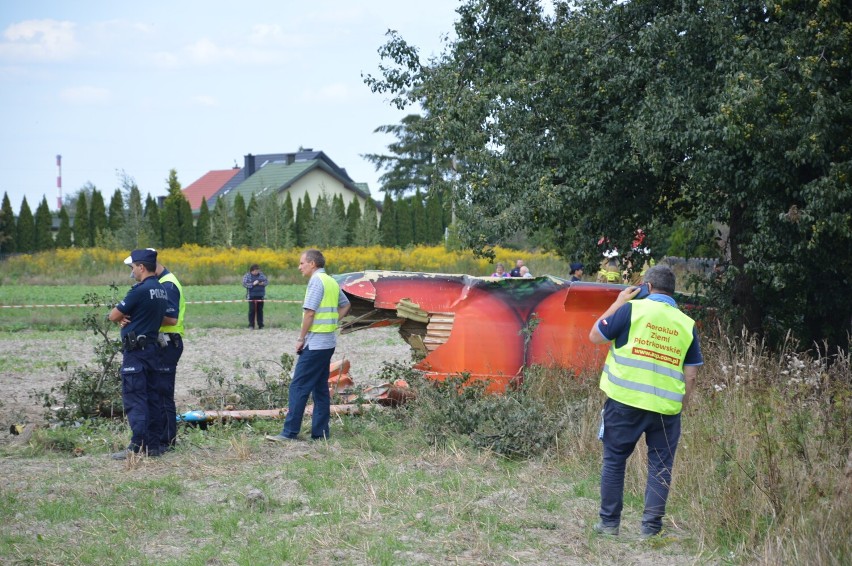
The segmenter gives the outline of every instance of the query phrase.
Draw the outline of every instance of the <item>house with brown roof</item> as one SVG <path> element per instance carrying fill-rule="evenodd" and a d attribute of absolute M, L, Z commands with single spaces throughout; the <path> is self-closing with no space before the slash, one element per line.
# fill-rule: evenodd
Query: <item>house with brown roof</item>
<path fill-rule="evenodd" d="M 231 169 L 210 171 L 188 186 L 183 189 L 184 195 L 188 200 L 194 215 L 198 214 L 201 206 L 202 200 L 206 199 L 209 207 L 213 204 L 209 200 L 241 171 L 240 167 L 235 167 Z"/>
<path fill-rule="evenodd" d="M 230 205 L 237 194 L 241 194 L 247 203 L 253 196 L 259 197 L 272 193 L 276 194 L 279 202 L 283 202 L 288 191 L 295 209 L 300 199 L 308 195 L 314 204 L 323 193 L 330 197 L 340 195 L 346 207 L 356 198 L 363 210 L 370 193 L 367 183 L 357 183 L 347 174 L 345 169 L 337 166 L 324 152 L 304 149 L 294 153 L 245 155 L 243 169 L 227 170 L 234 173 L 228 177 L 225 171 L 211 171 L 184 190 L 193 189 L 198 204 L 189 200 L 194 213 L 200 208 L 202 195 L 207 199 L 208 207 L 212 209 L 219 198 L 225 198 Z M 377 214 L 381 213 L 381 204 L 375 203 Z"/>

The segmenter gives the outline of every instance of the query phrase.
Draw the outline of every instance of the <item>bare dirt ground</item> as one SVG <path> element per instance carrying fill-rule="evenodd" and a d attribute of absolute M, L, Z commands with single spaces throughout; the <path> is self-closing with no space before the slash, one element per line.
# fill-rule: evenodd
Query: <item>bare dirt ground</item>
<path fill-rule="evenodd" d="M 32 422 L 43 425 L 45 411 L 32 395 L 32 391 L 46 391 L 62 382 L 69 375 L 57 369 L 57 362 L 68 362 L 70 372 L 73 367 L 93 363 L 95 336 L 79 331 L 62 331 L 49 333 L 24 331 L 0 336 L 0 423 L 7 432 L 11 424 Z M 176 401 L 179 412 L 199 408 L 197 397 L 191 394 L 190 390 L 205 389 L 208 383 L 205 368 L 221 368 L 227 377 L 240 376 L 250 381 L 255 371 L 243 368 L 243 362 L 278 362 L 284 352 L 294 353 L 298 331 L 265 328 L 261 331 L 244 329 L 197 329 L 188 331 L 183 356 L 178 367 L 176 387 Z M 378 376 L 385 362 L 409 362 L 411 348 L 403 342 L 395 327 L 365 330 L 340 336 L 333 360 L 349 359 L 351 364 L 350 375 L 357 385 L 369 386 L 379 384 Z M 279 371 L 274 363 L 265 363 L 266 369 L 273 375 Z M 0 434 L 0 445 L 10 436 Z"/>

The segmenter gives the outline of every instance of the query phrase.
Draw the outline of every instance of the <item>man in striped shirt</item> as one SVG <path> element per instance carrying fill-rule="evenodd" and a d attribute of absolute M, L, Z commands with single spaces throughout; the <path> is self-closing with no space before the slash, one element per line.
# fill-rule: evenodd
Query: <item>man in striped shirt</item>
<path fill-rule="evenodd" d="M 336 282 L 325 270 L 325 258 L 319 250 L 309 249 L 300 256 L 299 271 L 309 280 L 303 305 L 303 319 L 295 349 L 299 357 L 290 386 L 288 412 L 282 432 L 278 435 L 265 437 L 270 441 L 284 442 L 298 439 L 308 398 L 312 395 L 314 404 L 312 417 L 311 438 L 315 440 L 329 438 L 330 396 L 328 384 L 330 361 L 336 347 L 336 332 L 339 320 L 346 316 L 351 306 L 349 301 Z"/>

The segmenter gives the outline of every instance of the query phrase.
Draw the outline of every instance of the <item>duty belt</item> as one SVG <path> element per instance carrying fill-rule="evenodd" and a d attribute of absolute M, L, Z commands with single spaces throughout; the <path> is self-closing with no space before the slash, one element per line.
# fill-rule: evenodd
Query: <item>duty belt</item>
<path fill-rule="evenodd" d="M 135 332 L 131 332 L 123 337 L 122 341 L 126 352 L 141 350 L 145 348 L 148 343 L 147 335 L 136 335 Z"/>

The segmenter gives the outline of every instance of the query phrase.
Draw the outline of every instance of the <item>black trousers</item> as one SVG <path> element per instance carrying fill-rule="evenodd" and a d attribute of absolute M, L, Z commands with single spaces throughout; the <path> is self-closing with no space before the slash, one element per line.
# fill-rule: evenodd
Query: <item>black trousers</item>
<path fill-rule="evenodd" d="M 264 328 L 264 318 L 263 316 L 264 298 L 249 298 L 249 311 L 248 313 L 249 327 L 254 328 L 256 322 L 258 328 Z"/>

